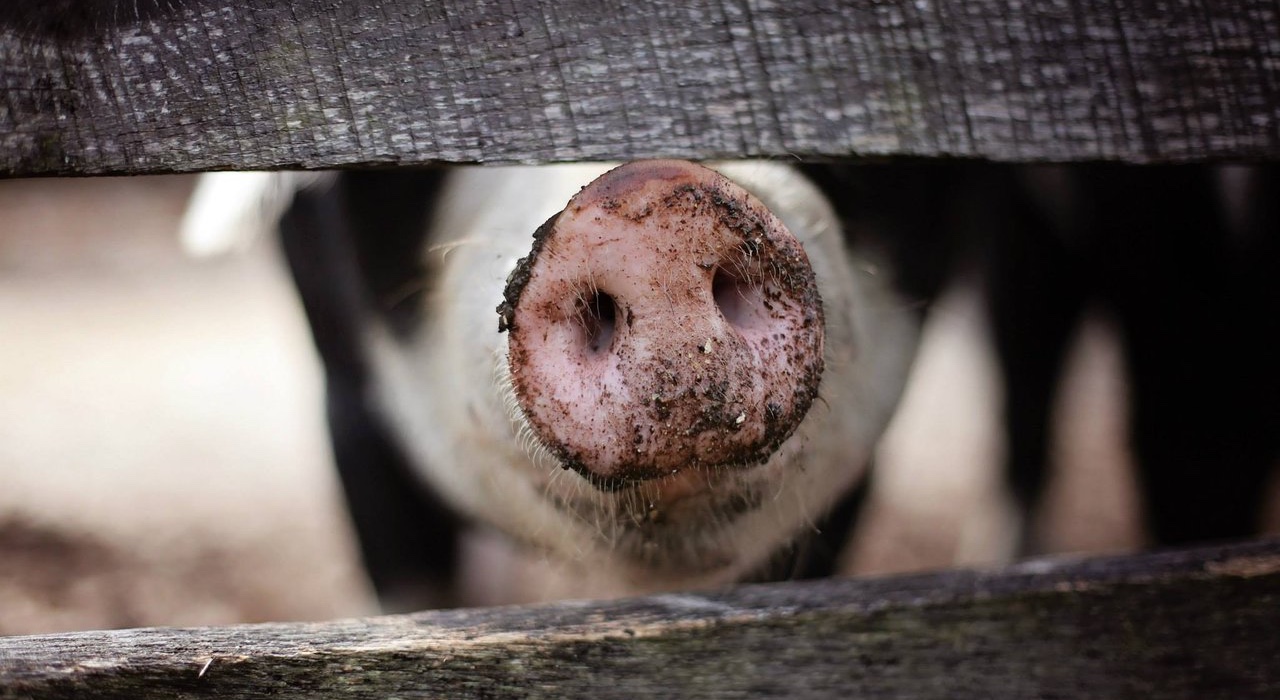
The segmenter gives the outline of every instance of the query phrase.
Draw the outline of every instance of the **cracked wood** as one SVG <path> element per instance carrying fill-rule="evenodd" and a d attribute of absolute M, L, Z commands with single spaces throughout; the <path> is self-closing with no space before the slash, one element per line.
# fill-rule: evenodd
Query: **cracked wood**
<path fill-rule="evenodd" d="M 741 697 L 1018 699 L 1023 698 L 1217 698 L 1241 700 L 1279 696 L 1280 539 L 1215 547 L 1101 559 L 1032 561 L 1002 570 L 746 586 L 719 593 L 683 593 L 608 602 L 566 602 L 541 606 L 445 611 L 321 623 L 266 624 L 194 629 L 146 629 L 0 638 L 0 698 L 277 697 L 317 698 L 460 697 L 634 698 L 639 697 Z"/>
<path fill-rule="evenodd" d="M 862 4 L 816 0 L 660 0 L 641 3 L 468 0 L 422 3 L 415 0 L 52 0 L 0 4 L 0 175 L 106 174 L 471 162 L 534 162 L 647 158 L 917 156 L 1029 161 L 1111 160 L 1153 162 L 1280 158 L 1280 7 L 1264 0 L 1151 2 L 1144 0 L 986 0 L 963 3 L 905 0 Z"/>

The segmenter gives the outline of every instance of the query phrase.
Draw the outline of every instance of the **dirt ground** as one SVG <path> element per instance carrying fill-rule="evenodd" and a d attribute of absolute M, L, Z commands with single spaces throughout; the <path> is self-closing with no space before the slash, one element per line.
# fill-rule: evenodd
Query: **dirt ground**
<path fill-rule="evenodd" d="M 324 433 L 319 372 L 301 314 L 271 240 L 258 241 L 246 254 L 196 261 L 181 254 L 174 230 L 193 181 L 186 177 L 137 178 L 0 182 L 0 635 L 123 626 L 217 624 L 243 621 L 323 619 L 372 612 L 368 584 L 359 571 Z M 960 285 L 944 298 L 934 315 L 908 395 L 878 457 L 879 474 L 852 569 L 860 574 L 998 563 L 1008 555 L 1009 512 L 998 489 L 995 382 L 973 287 Z M 1058 409 L 1063 431 L 1055 457 L 1059 470 L 1047 519 L 1053 550 L 1118 552 L 1141 544 L 1123 432 L 1124 388 L 1114 341 L 1102 323 L 1092 323 L 1072 356 L 1073 378 Z"/>

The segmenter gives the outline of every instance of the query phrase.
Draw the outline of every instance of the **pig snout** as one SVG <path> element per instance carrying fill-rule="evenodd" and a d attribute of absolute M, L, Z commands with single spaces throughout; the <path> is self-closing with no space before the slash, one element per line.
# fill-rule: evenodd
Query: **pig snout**
<path fill-rule="evenodd" d="M 564 467 L 574 469 L 603 491 L 690 471 L 762 464 L 795 431 L 816 397 L 823 369 L 824 319 L 816 278 L 801 244 L 760 200 L 714 171 L 685 161 L 632 162 L 611 170 L 585 187 L 535 233 L 532 251 L 509 277 L 499 310 L 499 330 L 508 331 L 508 361 L 515 397 L 531 431 Z"/>

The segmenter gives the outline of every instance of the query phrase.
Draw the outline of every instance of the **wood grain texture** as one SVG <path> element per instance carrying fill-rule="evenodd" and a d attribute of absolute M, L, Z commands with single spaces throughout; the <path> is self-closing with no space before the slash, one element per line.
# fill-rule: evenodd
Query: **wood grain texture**
<path fill-rule="evenodd" d="M 0 698 L 279 697 L 320 698 L 498 697 L 633 698 L 641 697 L 1000 698 L 1273 698 L 1280 694 L 1280 539 L 1213 548 L 1094 560 L 1029 562 L 1006 570 L 741 587 L 724 593 L 667 595 L 611 602 L 571 602 L 534 607 L 447 611 L 317 624 L 270 624 L 198 629 L 148 629 L 0 638 Z"/>
<path fill-rule="evenodd" d="M 444 162 L 529 162 L 643 158 L 917 156 L 1032 161 L 1120 160 L 1137 162 L 1280 157 L 1280 7 L 1267 0 L 1019 0 L 842 2 L 835 0 L 655 0 L 647 2 L 530 0 L 53 0 L 0 6 L 0 174 L 27 175 L 167 172 L 235 168 L 312 168 Z"/>

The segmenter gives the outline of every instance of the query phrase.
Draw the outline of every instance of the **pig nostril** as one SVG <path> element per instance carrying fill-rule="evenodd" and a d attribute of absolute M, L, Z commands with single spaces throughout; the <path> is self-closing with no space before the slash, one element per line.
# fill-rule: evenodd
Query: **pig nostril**
<path fill-rule="evenodd" d="M 732 325 L 740 329 L 751 326 L 755 319 L 760 298 L 760 286 L 729 270 L 722 267 L 716 270 L 712 283 L 712 296 L 722 316 Z"/>
<path fill-rule="evenodd" d="M 617 314 L 615 300 L 608 294 L 600 291 L 596 291 L 582 302 L 580 318 L 585 337 L 585 345 L 593 355 L 610 347 L 616 327 L 616 318 Z"/>
<path fill-rule="evenodd" d="M 524 420 L 519 433 L 602 491 L 625 489 L 621 497 L 632 500 L 671 495 L 663 506 L 668 514 L 677 494 L 707 493 L 714 502 L 720 472 L 766 463 L 792 435 L 813 403 L 824 364 L 823 312 L 814 272 L 799 242 L 759 199 L 716 173 L 691 163 L 664 162 L 621 165 L 580 190 L 564 209 L 535 232 L 532 250 L 510 275 L 498 310 L 500 327 L 508 331 L 507 356 L 512 389 Z M 656 491 L 635 485 L 660 479 Z M 785 471 L 796 457 L 787 456 L 777 469 Z"/>

